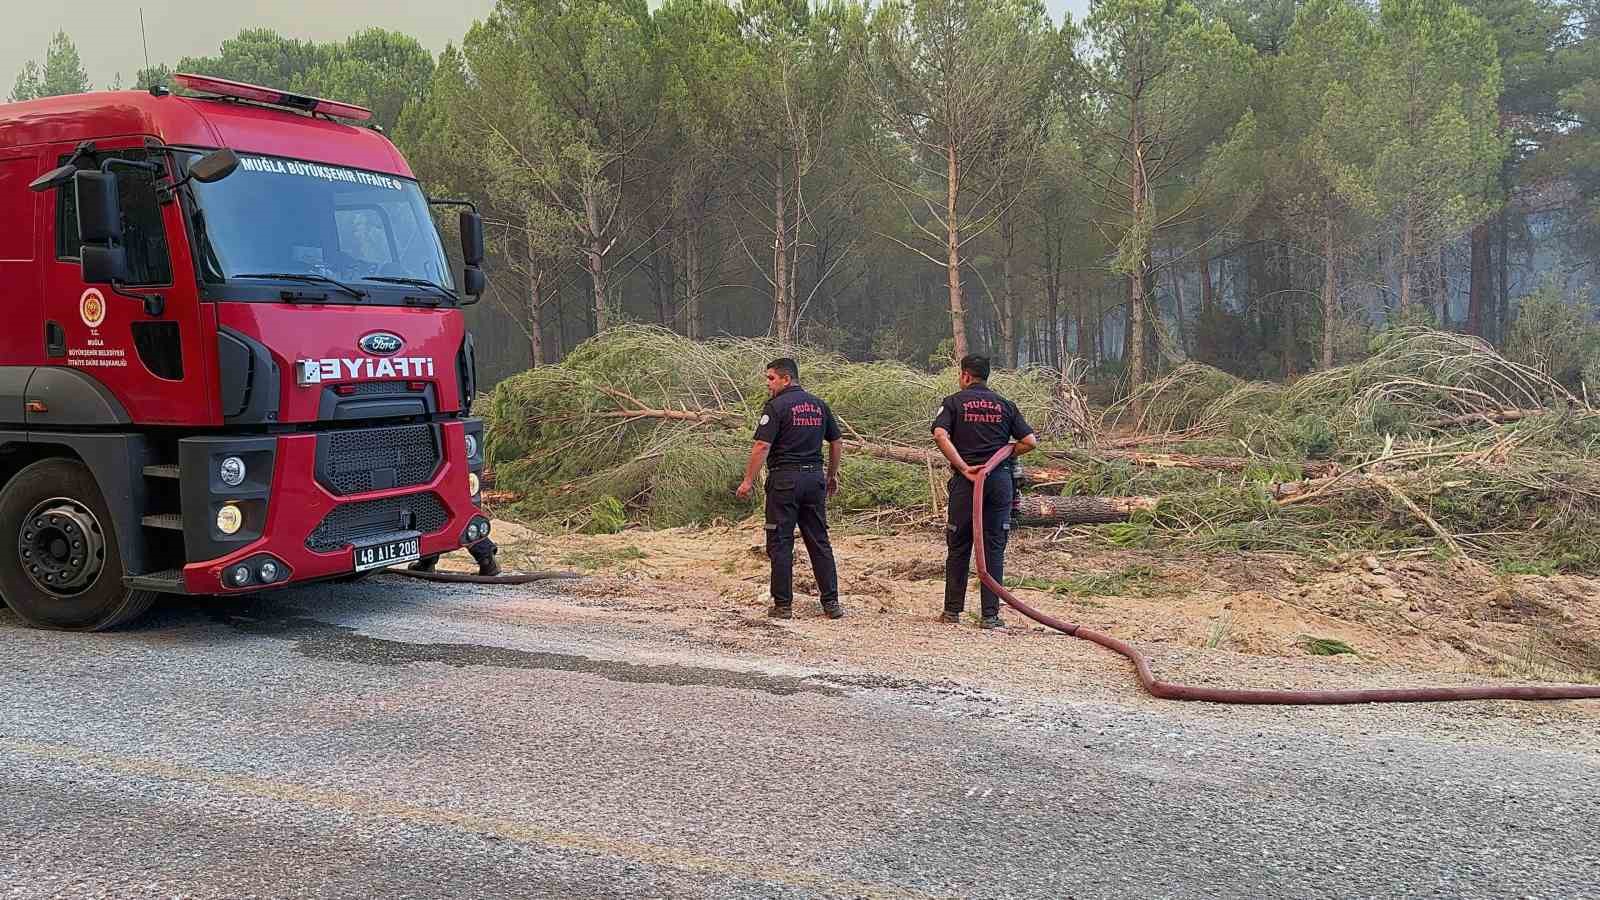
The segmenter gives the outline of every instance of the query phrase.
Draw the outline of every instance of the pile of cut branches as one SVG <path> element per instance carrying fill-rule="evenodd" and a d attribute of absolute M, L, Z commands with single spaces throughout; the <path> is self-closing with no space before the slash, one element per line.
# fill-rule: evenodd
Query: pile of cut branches
<path fill-rule="evenodd" d="M 1440 551 L 1548 568 L 1600 569 L 1600 416 L 1545 374 L 1511 362 L 1472 337 L 1409 328 L 1384 334 L 1368 360 L 1282 385 L 1245 382 L 1197 363 L 1187 365 L 1092 420 L 1073 376 L 1038 368 L 995 375 L 993 386 L 1016 401 L 1041 434 L 1044 451 L 1026 460 L 1023 524 L 1093 527 L 1096 535 L 1126 545 L 1178 544 L 1215 549 L 1310 551 Z M 489 453 L 498 488 L 524 516 L 562 527 L 612 530 L 631 524 L 660 527 L 742 519 L 759 511 L 758 502 L 734 498 L 764 393 L 764 364 L 777 356 L 796 356 L 805 386 L 829 402 L 841 422 L 848 452 L 834 511 L 873 524 L 920 524 L 941 517 L 947 468 L 928 435 L 940 397 L 956 390 L 954 370 L 929 375 L 895 363 L 852 363 L 832 355 L 755 340 L 695 342 L 660 328 L 629 326 L 593 338 L 556 365 L 523 372 L 498 386 L 489 404 Z"/>
<path fill-rule="evenodd" d="M 832 355 L 749 338 L 694 342 L 665 329 L 627 325 L 586 341 L 558 365 L 531 369 L 498 385 L 490 400 L 488 450 L 498 489 L 517 496 L 522 514 L 571 527 L 590 526 L 598 508 L 620 503 L 628 520 L 656 528 L 749 516 L 753 505 L 731 495 L 741 476 L 758 414 L 765 401 L 764 373 L 767 362 L 784 355 L 797 358 L 804 386 L 827 401 L 840 421 L 848 453 L 835 508 L 848 513 L 894 514 L 908 519 L 939 514 L 946 469 L 941 456 L 932 447 L 928 429 L 942 397 L 957 390 L 954 370 L 932 376 L 895 363 L 854 364 Z M 1046 369 L 996 374 L 992 382 L 1045 432 L 1060 440 L 1085 409 L 1073 385 Z"/>

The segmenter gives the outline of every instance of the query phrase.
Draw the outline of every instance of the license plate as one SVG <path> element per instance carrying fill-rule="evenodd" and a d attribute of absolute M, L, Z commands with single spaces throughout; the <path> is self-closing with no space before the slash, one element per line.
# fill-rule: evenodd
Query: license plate
<path fill-rule="evenodd" d="M 420 536 L 391 539 L 365 545 L 360 545 L 353 548 L 353 563 L 355 572 L 363 572 L 408 562 L 420 560 Z"/>

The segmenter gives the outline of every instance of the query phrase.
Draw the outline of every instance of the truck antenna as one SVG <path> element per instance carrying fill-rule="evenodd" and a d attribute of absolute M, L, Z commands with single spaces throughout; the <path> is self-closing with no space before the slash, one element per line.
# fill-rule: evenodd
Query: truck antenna
<path fill-rule="evenodd" d="M 148 51 L 148 44 L 146 35 L 144 18 L 142 5 L 139 11 L 140 15 L 141 31 L 141 39 L 143 47 L 145 67 L 148 70 L 150 66 Z"/>

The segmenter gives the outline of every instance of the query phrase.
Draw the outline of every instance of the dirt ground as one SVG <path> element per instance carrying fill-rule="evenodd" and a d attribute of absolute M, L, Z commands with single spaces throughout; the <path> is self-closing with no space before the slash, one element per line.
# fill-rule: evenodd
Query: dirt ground
<path fill-rule="evenodd" d="M 1256 687 L 1367 687 L 1498 680 L 1600 682 L 1600 584 L 1587 578 L 1508 575 L 1463 560 L 1354 556 L 1320 564 L 1296 557 L 1240 553 L 1185 557 L 1156 552 L 1103 550 L 1080 538 L 1040 529 L 1017 532 L 1008 555 L 1007 579 L 1020 598 L 1046 612 L 1135 642 L 1165 680 Z M 539 534 L 508 521 L 496 524 L 502 563 L 514 570 L 568 570 L 586 575 L 571 588 L 595 616 L 620 617 L 734 654 L 749 653 L 790 660 L 799 665 L 846 665 L 934 680 L 958 670 L 966 677 L 1044 693 L 1056 692 L 1065 680 L 1091 696 L 1126 698 L 1132 681 L 1129 666 L 1107 651 L 1063 637 L 1007 609 L 1007 629 L 987 633 L 976 628 L 976 581 L 969 590 L 968 619 L 956 627 L 933 622 L 942 602 L 943 535 L 926 529 L 891 535 L 834 531 L 846 619 L 836 622 L 822 618 L 804 550 L 797 545 L 795 621 L 766 619 L 768 572 L 759 520 L 735 526 L 658 531 L 630 530 L 614 535 Z M 471 560 L 461 553 L 446 559 L 445 567 L 466 568 Z"/>

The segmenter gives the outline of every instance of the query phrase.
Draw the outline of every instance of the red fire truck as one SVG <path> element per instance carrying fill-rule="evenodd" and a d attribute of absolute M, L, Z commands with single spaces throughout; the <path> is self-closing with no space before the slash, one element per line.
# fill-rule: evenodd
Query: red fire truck
<path fill-rule="evenodd" d="M 470 416 L 475 381 L 473 343 L 460 310 L 484 290 L 482 223 L 471 203 L 428 199 L 395 146 L 377 129 L 354 124 L 371 116 L 360 107 L 212 78 L 178 75 L 185 92 L 101 92 L 0 106 L 0 599 L 31 626 L 89 630 L 112 627 L 136 617 L 161 593 L 223 595 L 365 573 L 480 542 L 490 527 L 479 506 L 483 422 Z M 430 210 L 458 206 L 463 265 L 458 285 Z"/>

